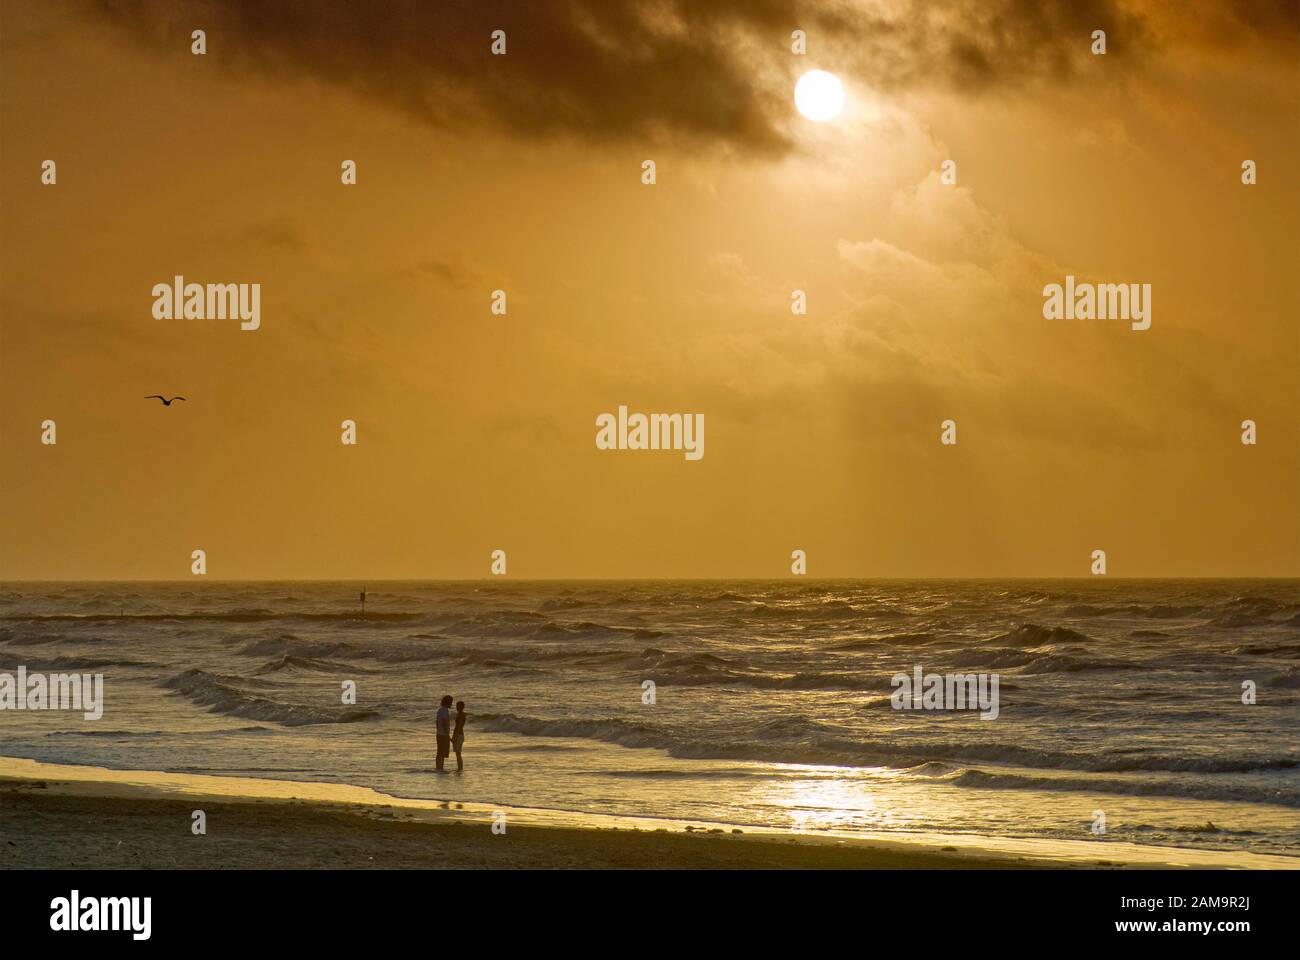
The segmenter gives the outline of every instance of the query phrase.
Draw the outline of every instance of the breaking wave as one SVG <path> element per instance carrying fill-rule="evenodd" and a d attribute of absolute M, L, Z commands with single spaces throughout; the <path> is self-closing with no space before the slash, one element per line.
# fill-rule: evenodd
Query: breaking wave
<path fill-rule="evenodd" d="M 273 722 L 288 726 L 300 726 L 317 724 L 358 722 L 377 718 L 381 715 L 375 710 L 360 710 L 344 706 L 326 708 L 287 703 L 239 689 L 251 682 L 248 678 L 239 678 L 209 673 L 198 669 L 190 669 L 163 682 L 162 686 L 176 691 L 198 705 L 209 707 L 211 712 L 265 722 Z"/>

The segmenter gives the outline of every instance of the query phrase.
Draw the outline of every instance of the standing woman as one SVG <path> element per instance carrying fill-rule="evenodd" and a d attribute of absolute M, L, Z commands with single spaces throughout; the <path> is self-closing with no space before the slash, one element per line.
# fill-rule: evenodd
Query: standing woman
<path fill-rule="evenodd" d="M 457 760 L 457 770 L 463 770 L 462 749 L 465 737 L 464 728 L 467 718 L 464 701 L 457 701 L 454 727 L 452 739 L 452 744 Z"/>
<path fill-rule="evenodd" d="M 449 695 L 445 695 L 441 699 L 439 708 L 436 715 L 436 740 L 437 744 L 436 769 L 437 773 L 445 773 L 444 760 L 450 754 L 451 740 L 450 708 L 453 698 Z"/>

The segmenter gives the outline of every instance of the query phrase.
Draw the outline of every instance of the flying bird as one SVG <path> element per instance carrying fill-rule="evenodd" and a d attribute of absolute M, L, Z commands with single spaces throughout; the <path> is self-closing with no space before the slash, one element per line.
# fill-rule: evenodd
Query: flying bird
<path fill-rule="evenodd" d="M 173 397 L 169 399 L 160 395 L 150 395 L 144 398 L 147 399 L 158 399 L 162 402 L 164 406 L 169 406 L 176 400 L 186 400 L 186 398 L 181 396 Z"/>

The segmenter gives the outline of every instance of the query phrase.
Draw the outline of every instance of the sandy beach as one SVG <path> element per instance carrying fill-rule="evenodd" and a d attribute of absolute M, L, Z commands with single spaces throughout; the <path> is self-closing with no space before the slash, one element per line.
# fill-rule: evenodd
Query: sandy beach
<path fill-rule="evenodd" d="M 710 824 L 614 817 L 397 798 L 359 787 L 55 765 L 0 757 L 0 864 L 7 868 L 352 869 L 479 868 L 569 869 L 573 868 L 934 869 L 1257 867 L 1271 869 L 1300 867 L 1294 859 L 1120 844 L 1054 843 L 951 836 L 871 837 L 805 834 Z M 200 836 L 191 832 L 193 811 L 205 812 L 207 832 Z M 492 824 L 504 813 L 505 833 L 493 833 Z"/>

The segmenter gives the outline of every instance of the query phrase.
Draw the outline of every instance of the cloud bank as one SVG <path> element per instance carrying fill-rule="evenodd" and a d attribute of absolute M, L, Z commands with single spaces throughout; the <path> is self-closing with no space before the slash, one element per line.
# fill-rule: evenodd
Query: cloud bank
<path fill-rule="evenodd" d="M 1100 0 L 964 0 L 955 3 L 881 2 L 856 5 L 795 0 L 554 0 L 360 4 L 347 0 L 271 2 L 260 0 L 100 0 L 93 6 L 99 19 L 153 50 L 187 56 L 190 30 L 207 30 L 210 56 L 237 73 L 309 79 L 382 102 L 423 124 L 442 129 L 491 125 L 521 138 L 567 136 L 597 143 L 673 142 L 737 148 L 760 155 L 778 155 L 791 149 L 790 78 L 805 65 L 827 66 L 883 91 L 938 87 L 985 91 L 1016 90 L 1037 82 L 1084 82 L 1092 29 L 1107 30 L 1108 55 L 1140 67 L 1158 48 L 1235 46 L 1295 35 L 1300 0 L 1215 0 L 1190 9 L 1181 4 Z M 789 39 L 794 28 L 807 32 L 808 57 L 792 57 Z M 507 56 L 490 55 L 490 37 L 497 28 L 507 32 Z"/>

